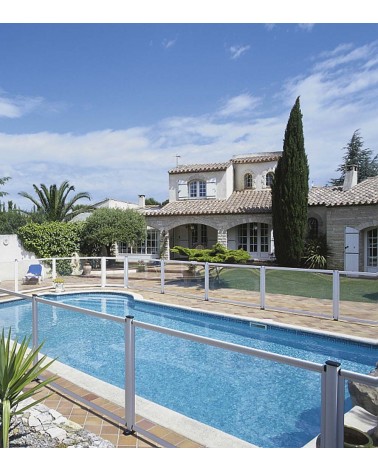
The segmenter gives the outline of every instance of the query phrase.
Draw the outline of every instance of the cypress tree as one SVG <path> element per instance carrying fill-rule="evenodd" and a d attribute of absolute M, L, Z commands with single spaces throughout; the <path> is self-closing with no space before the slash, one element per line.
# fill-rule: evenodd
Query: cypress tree
<path fill-rule="evenodd" d="M 309 171 L 307 157 L 305 152 L 303 131 L 302 116 L 299 97 L 298 97 L 291 111 L 285 133 L 282 156 L 279 160 L 276 168 L 272 188 L 272 215 L 275 252 L 277 262 L 280 266 L 299 267 L 304 248 L 304 242 L 307 230 L 308 185 Z"/>

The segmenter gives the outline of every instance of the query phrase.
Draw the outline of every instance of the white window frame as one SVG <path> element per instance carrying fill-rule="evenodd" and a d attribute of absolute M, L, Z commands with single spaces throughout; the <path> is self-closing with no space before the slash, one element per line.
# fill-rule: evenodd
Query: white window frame
<path fill-rule="evenodd" d="M 202 180 L 194 180 L 189 182 L 188 187 L 188 197 L 189 199 L 202 198 L 206 198 L 207 196 L 207 188 L 206 181 Z"/>

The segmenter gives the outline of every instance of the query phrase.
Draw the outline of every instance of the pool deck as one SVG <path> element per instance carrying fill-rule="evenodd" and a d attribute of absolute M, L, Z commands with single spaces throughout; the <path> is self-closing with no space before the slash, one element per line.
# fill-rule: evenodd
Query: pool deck
<path fill-rule="evenodd" d="M 318 332 L 335 334 L 360 338 L 378 342 L 378 311 L 370 312 L 371 324 L 357 319 L 350 321 L 335 321 L 312 315 L 283 313 L 277 310 L 262 310 L 256 307 L 242 306 L 234 303 L 209 301 L 185 296 L 181 294 L 163 294 L 147 290 L 112 288 L 103 289 L 86 287 L 75 288 L 71 287 L 65 291 L 115 291 L 136 294 L 146 300 L 161 303 L 192 308 L 200 310 L 237 316 L 274 324 L 278 323 L 290 327 L 304 328 Z M 138 433 L 125 435 L 122 426 L 107 418 L 96 413 L 86 406 L 66 395 L 50 390 L 51 396 L 42 402 L 47 406 L 56 410 L 72 421 L 81 425 L 86 429 L 110 441 L 118 448 L 151 448 L 162 447 Z M 137 415 L 137 425 L 178 448 L 203 448 L 201 441 L 196 441 L 163 426 L 142 416 Z M 116 402 L 112 401 L 61 376 L 57 383 L 71 390 L 85 398 L 121 416 L 124 409 Z M 42 293 L 45 287 L 35 286 L 28 293 Z M 0 287 L 12 290 L 11 284 L 2 283 Z M 283 296 L 278 302 L 288 304 L 287 296 Z M 307 309 L 312 308 L 313 300 L 307 299 Z M 46 387 L 40 395 L 46 394 Z M 230 443 L 230 447 L 237 447 Z M 372 308 L 377 308 L 373 303 Z"/>

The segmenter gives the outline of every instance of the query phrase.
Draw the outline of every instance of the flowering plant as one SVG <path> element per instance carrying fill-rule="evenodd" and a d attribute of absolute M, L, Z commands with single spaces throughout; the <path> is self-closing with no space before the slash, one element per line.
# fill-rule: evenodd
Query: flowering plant
<path fill-rule="evenodd" d="M 64 283 L 64 279 L 60 277 L 55 277 L 57 278 L 53 279 L 53 283 L 57 284 L 60 283 Z"/>

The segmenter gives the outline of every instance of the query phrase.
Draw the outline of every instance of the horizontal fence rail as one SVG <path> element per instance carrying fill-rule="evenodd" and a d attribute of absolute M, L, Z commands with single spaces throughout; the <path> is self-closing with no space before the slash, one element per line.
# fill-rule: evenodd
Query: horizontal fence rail
<path fill-rule="evenodd" d="M 378 387 L 378 377 L 358 373 L 341 369 L 339 363 L 331 360 L 321 364 L 227 342 L 151 324 L 135 320 L 133 316 L 121 317 L 88 309 L 81 308 L 43 298 L 37 295 L 27 296 L 0 288 L 0 291 L 31 302 L 32 316 L 32 335 L 33 347 L 37 348 L 39 327 L 38 310 L 39 303 L 107 320 L 125 325 L 124 335 L 125 349 L 125 386 L 124 417 L 119 416 L 93 403 L 56 383 L 53 384 L 54 388 L 79 400 L 99 413 L 104 414 L 121 424 L 124 424 L 126 432 L 137 432 L 165 447 L 173 447 L 172 445 L 151 433 L 136 425 L 135 359 L 135 328 L 152 331 L 162 334 L 243 354 L 290 366 L 315 372 L 321 374 L 321 414 L 320 447 L 343 447 L 344 407 L 344 384 L 346 380 L 353 380 L 374 387 Z"/>

